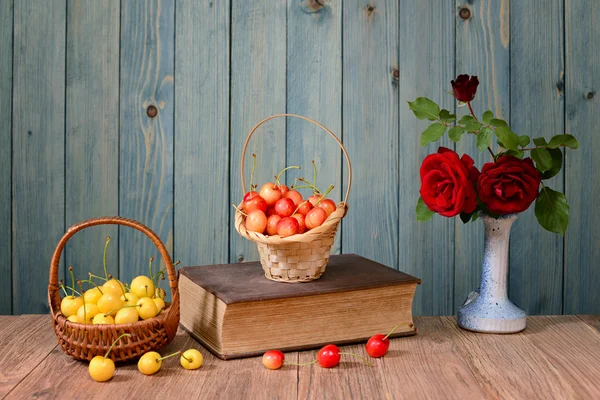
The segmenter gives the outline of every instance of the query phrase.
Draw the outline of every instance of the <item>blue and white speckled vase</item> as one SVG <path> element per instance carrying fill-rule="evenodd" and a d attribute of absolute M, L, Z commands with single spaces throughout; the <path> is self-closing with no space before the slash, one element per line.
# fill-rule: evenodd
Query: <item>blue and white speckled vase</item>
<path fill-rule="evenodd" d="M 458 324 L 461 328 L 477 332 L 488 333 L 514 333 L 522 331 L 526 325 L 526 313 L 508 299 L 507 283 L 510 229 L 518 214 L 503 215 L 496 219 L 480 212 L 480 219 L 484 222 L 485 232 L 485 248 L 480 288 L 475 292 L 471 292 L 463 305 L 458 309 L 457 320 Z"/>

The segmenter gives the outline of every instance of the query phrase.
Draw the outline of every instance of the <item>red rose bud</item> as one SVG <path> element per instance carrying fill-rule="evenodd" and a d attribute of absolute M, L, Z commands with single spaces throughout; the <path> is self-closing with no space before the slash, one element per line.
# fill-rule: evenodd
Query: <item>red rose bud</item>
<path fill-rule="evenodd" d="M 462 212 L 469 213 L 473 212 L 477 206 L 477 199 L 475 189 L 475 185 L 480 173 L 474 165 L 474 161 L 466 154 L 459 158 L 458 153 L 440 146 L 438 153 L 429 155 L 424 160 L 420 169 L 421 182 L 420 195 L 429 209 L 443 216 L 450 217 L 456 216 Z"/>
<path fill-rule="evenodd" d="M 470 76 L 466 74 L 462 74 L 457 77 L 455 82 L 453 79 L 451 82 L 455 98 L 460 101 L 464 102 L 468 102 L 474 99 L 479 82 L 477 76 Z"/>
<path fill-rule="evenodd" d="M 480 199 L 485 205 L 490 212 L 500 215 L 514 213 L 519 213 L 526 210 L 537 197 L 541 180 L 540 174 L 536 169 L 531 158 L 526 158 L 522 160 L 515 157 L 506 155 L 499 158 L 497 162 L 485 163 L 477 182 L 477 190 Z"/>

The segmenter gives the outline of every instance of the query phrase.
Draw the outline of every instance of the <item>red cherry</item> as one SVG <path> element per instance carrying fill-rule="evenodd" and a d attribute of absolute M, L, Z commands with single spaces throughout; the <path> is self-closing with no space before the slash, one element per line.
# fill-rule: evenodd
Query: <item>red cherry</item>
<path fill-rule="evenodd" d="M 254 197 L 259 196 L 259 193 L 255 191 L 249 191 L 244 195 L 243 200 L 245 202 L 253 198 Z"/>
<path fill-rule="evenodd" d="M 265 367 L 271 370 L 275 370 L 279 369 L 283 365 L 285 357 L 281 351 L 277 350 L 270 350 L 265 352 L 262 359 L 262 362 Z"/>
<path fill-rule="evenodd" d="M 308 198 L 309 202 L 314 206 L 322 197 L 322 195 L 318 194 L 314 194 Z"/>
<path fill-rule="evenodd" d="M 265 231 L 267 223 L 267 218 L 264 212 L 259 210 L 256 210 L 248 214 L 246 218 L 245 225 L 247 230 L 262 233 Z"/>
<path fill-rule="evenodd" d="M 308 213 L 313 207 L 313 205 L 308 201 L 303 201 L 298 207 L 296 213 L 306 216 Z"/>
<path fill-rule="evenodd" d="M 279 188 L 282 194 L 283 195 L 284 195 L 289 192 L 289 190 L 288 186 L 284 185 L 280 185 Z"/>
<path fill-rule="evenodd" d="M 292 218 L 294 218 L 298 221 L 299 225 L 298 234 L 302 234 L 302 233 L 306 232 L 305 218 L 304 215 L 296 213 L 297 214 L 292 215 Z"/>
<path fill-rule="evenodd" d="M 278 236 L 285 237 L 291 236 L 297 234 L 299 229 L 299 225 L 298 221 L 294 218 L 290 217 L 285 217 L 280 220 L 277 224 L 276 228 Z"/>
<path fill-rule="evenodd" d="M 305 217 L 305 221 L 306 227 L 310 230 L 322 225 L 324 221 L 325 221 L 327 217 L 326 212 L 323 208 L 317 207 L 309 211 Z"/>
<path fill-rule="evenodd" d="M 289 191 L 282 196 L 286 198 L 290 198 L 293 200 L 296 207 L 303 201 L 302 195 L 297 191 L 295 190 L 291 190 Z"/>
<path fill-rule="evenodd" d="M 260 196 L 266 200 L 268 206 L 274 205 L 282 196 L 281 192 L 279 188 L 275 183 L 269 182 L 264 184 L 260 190 Z"/>
<path fill-rule="evenodd" d="M 276 215 L 275 211 L 274 206 L 269 206 L 271 207 L 268 207 L 266 212 L 266 216 L 269 217 L 273 215 Z"/>
<path fill-rule="evenodd" d="M 265 200 L 257 194 L 257 195 L 252 197 L 248 200 L 244 202 L 244 211 L 247 213 L 251 213 L 252 211 L 259 210 L 263 212 L 266 212 L 267 208 L 267 204 Z"/>
<path fill-rule="evenodd" d="M 296 208 L 292 199 L 288 198 L 281 198 L 275 203 L 274 207 L 275 213 L 283 218 L 283 217 L 287 217 L 291 216 L 295 209 Z"/>
<path fill-rule="evenodd" d="M 317 355 L 317 359 L 320 366 L 324 368 L 331 368 L 336 366 L 339 364 L 341 356 L 340 354 L 340 350 L 337 346 L 333 344 L 329 344 L 320 349 Z"/>
<path fill-rule="evenodd" d="M 274 214 L 270 216 L 269 216 L 267 220 L 267 225 L 266 230 L 268 235 L 272 236 L 277 234 L 277 224 L 281 219 L 282 218 L 278 215 Z"/>
<path fill-rule="evenodd" d="M 326 211 L 326 213 L 327 217 L 336 210 L 337 207 L 333 201 L 329 199 L 324 199 L 316 206 L 322 208 Z"/>
<path fill-rule="evenodd" d="M 388 351 L 390 343 L 386 335 L 380 334 L 376 334 L 369 339 L 366 345 L 366 351 L 370 356 L 374 358 L 378 358 L 384 356 Z"/>

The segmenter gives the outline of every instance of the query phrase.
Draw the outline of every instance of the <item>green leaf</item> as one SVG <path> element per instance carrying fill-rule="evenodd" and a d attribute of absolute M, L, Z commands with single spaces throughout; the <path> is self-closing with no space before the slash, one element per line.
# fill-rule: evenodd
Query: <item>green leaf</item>
<path fill-rule="evenodd" d="M 421 145 L 425 147 L 428 143 L 436 141 L 442 137 L 446 130 L 446 126 L 440 123 L 432 123 L 421 135 Z"/>
<path fill-rule="evenodd" d="M 468 213 L 462 212 L 461 214 L 460 212 L 460 217 L 461 221 L 465 224 L 471 221 L 472 215 L 474 213 Z"/>
<path fill-rule="evenodd" d="M 473 222 L 477 220 L 479 217 L 479 213 L 477 210 L 473 213 L 471 221 Z"/>
<path fill-rule="evenodd" d="M 500 154 L 503 154 L 510 155 L 518 158 L 521 159 L 524 157 L 524 152 L 521 150 L 508 150 L 503 153 Z"/>
<path fill-rule="evenodd" d="M 470 115 L 465 115 L 459 120 L 458 124 L 464 125 L 473 122 L 475 122 L 475 119 Z"/>
<path fill-rule="evenodd" d="M 533 141 L 536 146 L 547 146 L 548 144 L 545 138 L 541 137 L 542 138 L 534 138 Z"/>
<path fill-rule="evenodd" d="M 408 102 L 410 108 L 418 119 L 425 119 L 433 121 L 437 119 L 440 113 L 440 109 L 438 105 L 430 99 L 423 97 L 419 97 L 413 102 Z"/>
<path fill-rule="evenodd" d="M 458 126 L 455 126 L 449 129 L 448 135 L 451 140 L 455 142 L 458 142 L 465 131 L 462 127 Z"/>
<path fill-rule="evenodd" d="M 553 149 L 561 146 L 565 146 L 576 150 L 580 146 L 577 140 L 574 136 L 567 134 L 563 135 L 557 135 L 551 138 L 550 142 L 548 144 L 549 147 Z"/>
<path fill-rule="evenodd" d="M 519 144 L 521 147 L 525 147 L 530 143 L 530 139 L 529 136 L 525 135 L 521 135 L 520 137 L 519 135 Z"/>
<path fill-rule="evenodd" d="M 488 124 L 489 124 L 493 117 L 493 112 L 490 110 L 488 110 L 484 112 L 482 116 L 482 122 L 487 125 Z"/>
<path fill-rule="evenodd" d="M 505 120 L 494 118 L 489 121 L 489 125 L 496 127 L 508 126 Z"/>
<path fill-rule="evenodd" d="M 495 129 L 494 133 L 503 144 L 506 149 L 514 150 L 518 150 L 519 138 L 508 126 L 500 126 Z"/>
<path fill-rule="evenodd" d="M 563 155 L 561 149 L 547 149 L 552 158 L 552 167 L 550 168 L 542 174 L 542 179 L 547 179 L 551 178 L 556 175 L 560 172 L 563 162 Z"/>
<path fill-rule="evenodd" d="M 420 196 L 419 198 L 416 206 L 416 210 L 417 220 L 420 221 L 425 221 L 429 220 L 433 216 L 434 212 L 429 209 L 425 204 L 422 198 Z"/>
<path fill-rule="evenodd" d="M 563 234 L 563 237 L 568 225 L 569 213 L 569 206 L 566 198 L 563 193 L 555 191 L 547 187 L 543 187 L 536 200 L 535 209 L 535 214 L 538 221 L 542 227 L 551 232 Z"/>
<path fill-rule="evenodd" d="M 489 128 L 484 128 L 479 131 L 479 132 L 476 137 L 476 141 L 477 147 L 481 153 L 482 152 L 486 150 L 486 149 L 490 144 L 491 139 L 493 134 L 491 129 Z"/>
<path fill-rule="evenodd" d="M 477 121 L 473 121 L 467 123 L 464 128 L 467 132 L 474 132 L 480 129 L 482 125 L 478 122 Z"/>
<path fill-rule="evenodd" d="M 552 168 L 553 164 L 552 157 L 548 150 L 544 148 L 537 148 L 532 150 L 531 151 L 531 155 L 532 159 L 536 162 L 537 169 L 542 172 L 547 171 Z"/>
<path fill-rule="evenodd" d="M 439 117 L 442 122 L 446 123 L 450 123 L 456 120 L 456 114 L 451 114 L 448 110 L 442 109 L 439 114 Z"/>

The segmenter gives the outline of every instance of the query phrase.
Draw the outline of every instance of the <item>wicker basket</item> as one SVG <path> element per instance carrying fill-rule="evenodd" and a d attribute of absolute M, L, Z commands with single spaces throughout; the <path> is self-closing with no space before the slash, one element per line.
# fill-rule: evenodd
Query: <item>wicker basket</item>
<path fill-rule="evenodd" d="M 146 226 L 138 222 L 120 217 L 102 217 L 85 221 L 71 227 L 61 239 L 53 255 L 50 267 L 50 273 L 48 293 L 52 323 L 60 345 L 67 354 L 79 360 L 90 360 L 97 355 L 104 355 L 111 345 L 121 334 L 128 333 L 131 337 L 123 337 L 113 348 L 109 356 L 114 361 L 124 361 L 137 358 L 146 352 L 158 349 L 170 343 L 174 338 L 178 327 L 180 314 L 179 297 L 176 272 L 172 261 L 166 248 L 158 236 Z M 172 301 L 163 312 L 153 318 L 128 324 L 106 325 L 95 325 L 70 322 L 62 313 L 60 307 L 61 300 L 58 282 L 58 270 L 61 253 L 68 240 L 77 232 L 88 227 L 102 224 L 115 224 L 127 226 L 139 230 L 149 237 L 159 250 L 165 263 L 172 296 Z"/>
<path fill-rule="evenodd" d="M 325 131 L 335 140 L 340 147 L 346 159 L 348 168 L 348 184 L 344 201 L 338 204 L 336 209 L 321 226 L 303 233 L 283 238 L 279 236 L 268 236 L 255 232 L 247 230 L 245 226 L 245 216 L 240 212 L 236 210 L 235 221 L 235 228 L 240 235 L 257 243 L 261 262 L 266 278 L 274 281 L 290 283 L 310 282 L 321 277 L 326 268 L 337 229 L 342 218 L 346 215 L 348 208 L 347 202 L 352 182 L 352 170 L 350 160 L 347 152 L 340 140 L 327 128 L 315 121 L 303 116 L 292 114 L 278 114 L 264 119 L 254 126 L 247 138 L 242 151 L 241 162 L 241 179 L 243 191 L 246 194 L 246 186 L 244 170 L 245 155 L 250 139 L 259 126 L 272 119 L 280 117 L 295 117 L 311 122 Z"/>

